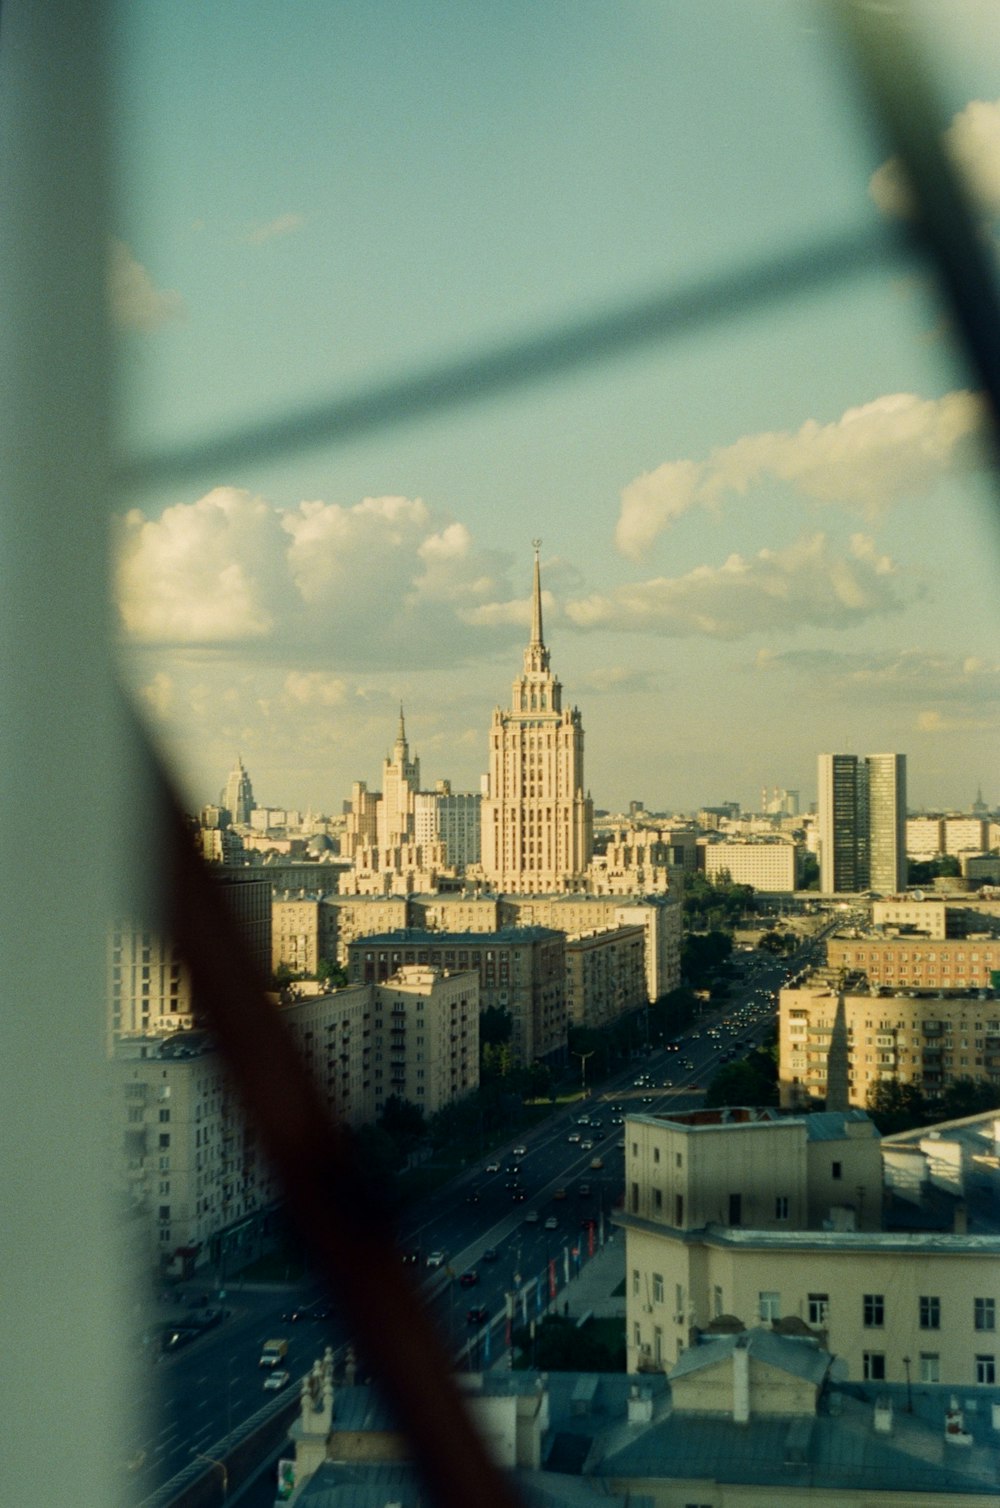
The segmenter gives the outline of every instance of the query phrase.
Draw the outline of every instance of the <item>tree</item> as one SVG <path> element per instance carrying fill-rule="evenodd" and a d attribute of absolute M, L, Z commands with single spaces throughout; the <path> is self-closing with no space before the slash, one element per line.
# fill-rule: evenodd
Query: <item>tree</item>
<path fill-rule="evenodd" d="M 742 1060 L 723 1065 L 714 1076 L 705 1095 L 705 1106 L 710 1107 L 743 1105 L 750 1106 L 769 1106 L 778 1104 L 779 1098 L 776 1062 L 772 1053 L 756 1048 Z"/>
<path fill-rule="evenodd" d="M 927 1124 L 933 1117 L 927 1101 L 919 1085 L 911 1083 L 902 1083 L 895 1077 L 877 1079 L 869 1088 L 866 1102 L 867 1108 L 881 1135 L 891 1135 Z"/>
<path fill-rule="evenodd" d="M 411 1151 L 426 1138 L 427 1130 L 423 1109 L 398 1095 L 392 1095 L 386 1101 L 377 1125 L 391 1137 L 398 1151 L 400 1164 L 404 1161 Z"/>
<path fill-rule="evenodd" d="M 941 1119 L 955 1120 L 1000 1108 L 1000 1087 L 984 1081 L 976 1081 L 967 1075 L 955 1080 L 944 1089 L 940 1100 Z"/>
<path fill-rule="evenodd" d="M 317 962 L 316 979 L 334 989 L 344 988 L 349 982 L 346 970 L 333 960 L 323 957 Z"/>
<path fill-rule="evenodd" d="M 496 1045 L 510 1042 L 513 1031 L 513 1020 L 510 1012 L 502 1007 L 491 1006 L 481 1012 L 479 1020 L 479 1035 L 480 1045 Z"/>

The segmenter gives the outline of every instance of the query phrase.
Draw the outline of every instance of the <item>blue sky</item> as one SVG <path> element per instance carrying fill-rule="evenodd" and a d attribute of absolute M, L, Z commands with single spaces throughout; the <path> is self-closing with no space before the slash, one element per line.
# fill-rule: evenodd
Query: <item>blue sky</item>
<path fill-rule="evenodd" d="M 401 698 L 425 780 L 477 788 L 493 705 L 506 705 L 526 633 L 532 537 L 541 536 L 547 638 L 568 699 L 583 709 L 588 780 L 597 806 L 682 810 L 731 798 L 753 806 L 764 783 L 814 792 L 818 751 L 906 751 L 912 805 L 967 805 L 979 784 L 994 803 L 998 690 L 995 493 L 978 451 L 982 415 L 923 270 L 886 252 L 895 212 L 891 173 L 821 12 L 797 0 L 621 0 L 499 4 L 229 0 L 134 0 L 122 9 L 116 54 L 117 195 L 112 287 L 120 332 L 122 444 L 137 454 L 184 445 L 678 287 L 746 276 L 743 270 L 846 232 L 873 237 L 872 264 L 840 281 L 490 399 L 337 443 L 155 487 L 118 500 L 118 594 L 123 662 L 195 801 L 214 798 L 239 750 L 262 802 L 336 811 L 356 777 L 376 785 Z M 944 0 L 927 8 L 949 142 L 974 177 L 993 238 L 1000 215 L 1000 21 L 985 0 Z"/>

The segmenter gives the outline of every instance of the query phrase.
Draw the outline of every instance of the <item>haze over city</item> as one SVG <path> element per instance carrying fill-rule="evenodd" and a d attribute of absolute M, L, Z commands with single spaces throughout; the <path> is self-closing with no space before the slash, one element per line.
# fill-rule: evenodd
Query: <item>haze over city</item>
<path fill-rule="evenodd" d="M 753 807 L 764 784 L 794 787 L 813 800 L 819 750 L 906 750 L 911 808 L 968 805 L 980 786 L 989 802 L 997 742 L 996 542 L 981 446 L 982 414 L 923 271 L 890 249 L 901 193 L 820 18 L 796 3 L 509 7 L 289 8 L 276 47 L 270 6 L 130 6 L 122 49 L 123 185 L 112 284 L 123 341 L 122 432 L 138 453 L 187 443 L 599 314 L 658 292 L 745 278 L 747 270 L 840 236 L 871 237 L 871 255 L 848 276 L 648 347 L 425 419 L 128 498 L 118 528 L 118 607 L 126 668 L 195 801 L 212 800 L 239 750 L 264 801 L 335 812 L 357 777 L 373 780 L 392 739 L 400 699 L 425 778 L 477 790 L 492 706 L 506 703 L 529 621 L 532 537 L 541 536 L 546 636 L 568 699 L 585 713 L 587 782 L 597 807 L 684 810 L 728 798 Z M 971 173 L 992 235 L 1000 206 L 1000 22 L 992 6 L 955 3 L 938 45 L 948 140 Z"/>

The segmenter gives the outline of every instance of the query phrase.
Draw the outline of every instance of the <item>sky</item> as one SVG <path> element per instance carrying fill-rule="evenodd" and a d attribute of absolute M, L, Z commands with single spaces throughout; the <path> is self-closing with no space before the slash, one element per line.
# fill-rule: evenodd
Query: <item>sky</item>
<path fill-rule="evenodd" d="M 424 782 L 478 790 L 493 706 L 506 706 L 528 634 L 533 539 L 540 539 L 546 641 L 567 702 L 583 712 L 586 780 L 597 808 L 682 812 L 732 799 L 756 810 L 762 786 L 795 788 L 814 801 L 818 752 L 905 752 L 914 810 L 999 803 L 996 483 L 984 466 L 984 413 L 926 269 L 898 249 L 906 195 L 824 11 L 799 0 L 507 0 L 496 7 L 450 0 L 212 0 L 131 0 L 120 8 L 114 44 L 115 202 L 109 290 L 117 332 L 119 444 L 129 459 L 172 453 L 666 296 L 712 286 L 699 319 L 561 370 L 478 393 L 470 380 L 453 403 L 306 446 L 159 472 L 114 498 L 114 602 L 123 671 L 194 805 L 215 799 L 239 753 L 261 804 L 337 813 L 357 778 L 377 789 L 402 704 Z M 969 177 L 991 247 L 1000 231 L 1000 14 L 988 0 L 940 0 L 923 8 L 946 143 Z M 845 237 L 871 249 L 838 274 L 757 299 L 755 274 L 782 261 L 818 267 L 824 245 Z"/>

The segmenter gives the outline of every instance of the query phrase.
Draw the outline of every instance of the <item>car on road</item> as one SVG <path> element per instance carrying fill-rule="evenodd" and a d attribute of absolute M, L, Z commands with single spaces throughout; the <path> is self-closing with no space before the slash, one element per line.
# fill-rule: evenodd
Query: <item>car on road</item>
<path fill-rule="evenodd" d="M 583 1182 L 579 1184 L 577 1192 L 579 1197 L 589 1197 L 591 1193 L 591 1187 L 589 1182 Z"/>
<path fill-rule="evenodd" d="M 459 1281 L 460 1287 L 465 1288 L 476 1286 L 479 1281 L 479 1275 L 477 1270 L 470 1269 L 463 1272 L 460 1276 Z"/>
<path fill-rule="evenodd" d="M 573 1132 L 568 1135 L 567 1140 L 569 1144 L 577 1144 L 581 1142 L 581 1136 L 579 1132 Z"/>
<path fill-rule="evenodd" d="M 591 1159 L 590 1166 L 592 1170 L 597 1171 L 602 1169 L 604 1165 L 602 1156 L 596 1156 Z"/>
<path fill-rule="evenodd" d="M 566 1188 L 557 1188 L 553 1195 L 553 1199 L 557 1201 L 565 1200 L 567 1197 L 567 1192 Z"/>
<path fill-rule="evenodd" d="M 558 1227 L 558 1221 L 555 1215 L 550 1215 L 546 1220 L 543 1227 L 547 1230 L 556 1230 Z"/>
<path fill-rule="evenodd" d="M 515 1188 L 512 1193 L 512 1202 L 525 1202 L 526 1196 L 525 1191 L 521 1188 Z"/>
<path fill-rule="evenodd" d="M 281 1317 L 283 1321 L 294 1323 L 314 1318 L 311 1308 L 301 1307 L 283 1313 Z"/>
<path fill-rule="evenodd" d="M 485 1249 L 482 1254 L 482 1261 L 490 1263 L 495 1262 L 498 1258 L 499 1254 L 497 1248 L 491 1246 Z"/>
<path fill-rule="evenodd" d="M 525 1223 L 536 1224 L 539 1222 L 539 1211 L 532 1209 L 525 1213 Z"/>
<path fill-rule="evenodd" d="M 467 1312 L 467 1323 L 470 1325 L 481 1325 L 487 1322 L 488 1318 L 488 1310 L 486 1306 L 476 1306 L 471 1308 Z"/>
<path fill-rule="evenodd" d="M 666 1078 L 662 1080 L 662 1087 L 667 1088 L 674 1088 L 674 1081 L 670 1078 Z"/>
<path fill-rule="evenodd" d="M 588 1138 L 580 1142 L 580 1147 L 581 1151 L 589 1151 L 593 1149 L 594 1144 L 592 1140 Z"/>
<path fill-rule="evenodd" d="M 426 1265 L 428 1269 L 438 1269 L 442 1267 L 446 1260 L 446 1253 L 442 1250 L 437 1250 L 430 1253 L 426 1260 Z"/>
<path fill-rule="evenodd" d="M 419 1262 L 419 1254 L 418 1250 L 408 1249 L 402 1252 L 401 1258 L 403 1265 L 417 1265 Z"/>
<path fill-rule="evenodd" d="M 474 1189 L 465 1195 L 465 1202 L 468 1204 L 477 1204 L 481 1202 L 481 1195 L 478 1189 Z"/>
<path fill-rule="evenodd" d="M 527 1152 L 527 1147 L 523 1145 L 519 1145 L 512 1148 L 512 1154 L 515 1159 L 521 1158 L 525 1156 Z"/>
<path fill-rule="evenodd" d="M 519 1175 L 521 1171 L 520 1163 L 515 1161 L 507 1164 L 504 1170 L 508 1175 Z"/>
<path fill-rule="evenodd" d="M 265 1379 L 263 1383 L 263 1389 L 266 1391 L 278 1391 L 284 1388 L 288 1383 L 290 1379 L 290 1375 L 288 1371 L 284 1370 L 277 1370 L 271 1372 Z"/>
<path fill-rule="evenodd" d="M 500 1161 L 494 1160 L 486 1164 L 485 1172 L 492 1174 L 499 1173 L 501 1169 Z"/>

